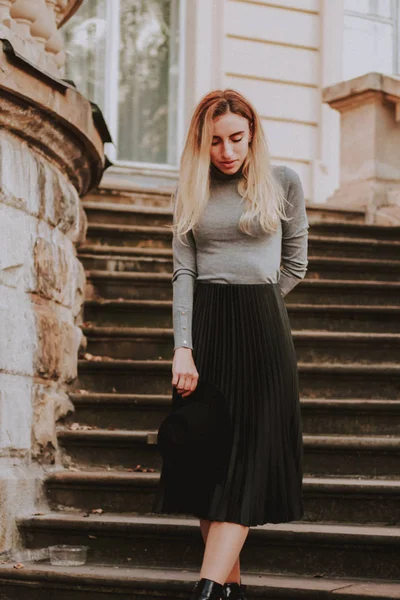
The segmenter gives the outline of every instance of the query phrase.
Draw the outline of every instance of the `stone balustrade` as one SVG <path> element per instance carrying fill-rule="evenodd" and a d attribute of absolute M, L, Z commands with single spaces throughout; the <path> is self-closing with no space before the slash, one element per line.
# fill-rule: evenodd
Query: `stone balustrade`
<path fill-rule="evenodd" d="M 340 186 L 328 200 L 328 205 L 364 210 L 366 222 L 387 225 L 400 225 L 400 156 L 398 150 L 400 143 L 400 82 L 397 77 L 371 72 L 353 79 L 337 83 L 323 89 L 323 100 L 341 114 L 341 132 Z"/>
<path fill-rule="evenodd" d="M 38 67 L 52 75 L 58 77 L 65 62 L 65 55 L 63 47 L 63 40 L 60 28 L 80 6 L 83 0 L 0 0 L 0 37 L 7 39 L 12 43 L 14 50 Z"/>

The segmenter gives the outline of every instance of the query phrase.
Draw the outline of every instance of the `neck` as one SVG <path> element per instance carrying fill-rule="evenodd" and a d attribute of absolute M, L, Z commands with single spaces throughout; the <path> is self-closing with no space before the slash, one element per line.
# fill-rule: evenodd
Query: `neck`
<path fill-rule="evenodd" d="M 242 176 L 243 166 L 243 162 L 241 166 L 235 173 L 226 173 L 222 171 L 218 168 L 211 162 L 210 163 L 210 175 L 212 179 L 224 180 L 226 181 L 238 179 Z"/>

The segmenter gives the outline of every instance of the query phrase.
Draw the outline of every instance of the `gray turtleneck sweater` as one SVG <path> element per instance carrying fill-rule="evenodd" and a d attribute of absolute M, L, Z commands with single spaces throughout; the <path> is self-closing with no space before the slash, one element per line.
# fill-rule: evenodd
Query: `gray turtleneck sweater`
<path fill-rule="evenodd" d="M 305 276 L 308 264 L 307 255 L 308 229 L 309 228 L 302 185 L 298 174 L 291 168 L 284 166 L 272 166 L 273 173 L 282 184 L 285 196 L 290 203 L 286 203 L 286 215 L 292 219 L 288 221 L 281 220 L 276 232 L 268 234 L 259 229 L 256 236 L 250 236 L 241 232 L 238 226 L 239 219 L 245 207 L 237 187 L 242 170 L 232 175 L 226 174 L 212 165 L 210 171 L 210 197 L 206 208 L 199 222 L 186 236 L 187 246 L 174 233 L 173 240 L 173 312 L 174 350 L 179 347 L 193 348 L 192 341 L 192 315 L 194 284 L 196 280 L 225 283 L 260 283 L 269 282 L 278 283 L 281 295 L 285 296 Z"/>

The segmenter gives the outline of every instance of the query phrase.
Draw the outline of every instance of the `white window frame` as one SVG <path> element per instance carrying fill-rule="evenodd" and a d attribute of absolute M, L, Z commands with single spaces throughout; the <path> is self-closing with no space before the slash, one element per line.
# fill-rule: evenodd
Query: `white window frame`
<path fill-rule="evenodd" d="M 107 22 L 108 26 L 107 33 L 105 74 L 105 86 L 104 115 L 114 143 L 105 144 L 105 150 L 108 156 L 115 166 L 138 168 L 144 170 L 148 169 L 160 171 L 176 171 L 178 165 L 155 163 L 149 163 L 137 161 L 118 160 L 117 156 L 118 140 L 118 96 L 119 62 L 120 26 L 119 18 L 120 12 L 120 0 L 107 0 Z M 179 9 L 179 28 L 180 36 L 178 64 L 179 68 L 178 86 L 177 133 L 177 163 L 179 160 L 179 156 L 183 143 L 186 110 L 185 101 L 185 80 L 186 62 L 185 58 L 186 36 L 186 0 L 180 0 Z"/>
<path fill-rule="evenodd" d="M 392 69 L 394 75 L 400 75 L 400 25 L 399 21 L 400 11 L 400 0 L 391 0 L 393 18 L 382 17 L 372 11 L 376 10 L 372 7 L 377 7 L 377 0 L 369 0 L 370 4 L 370 13 L 363 13 L 345 9 L 345 15 L 357 17 L 358 18 L 385 24 L 394 24 L 393 49 L 393 60 Z"/>

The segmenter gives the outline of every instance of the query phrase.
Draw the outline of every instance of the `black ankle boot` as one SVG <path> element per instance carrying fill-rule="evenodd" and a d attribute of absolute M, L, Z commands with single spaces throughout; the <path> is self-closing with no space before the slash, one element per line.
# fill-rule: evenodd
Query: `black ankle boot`
<path fill-rule="evenodd" d="M 191 600 L 219 600 L 223 599 L 224 595 L 224 587 L 223 585 L 212 580 L 205 578 L 201 578 L 195 585 L 192 591 Z"/>
<path fill-rule="evenodd" d="M 224 600 L 246 600 L 244 593 L 247 587 L 247 584 L 240 584 L 236 582 L 229 583 L 224 583 Z"/>

